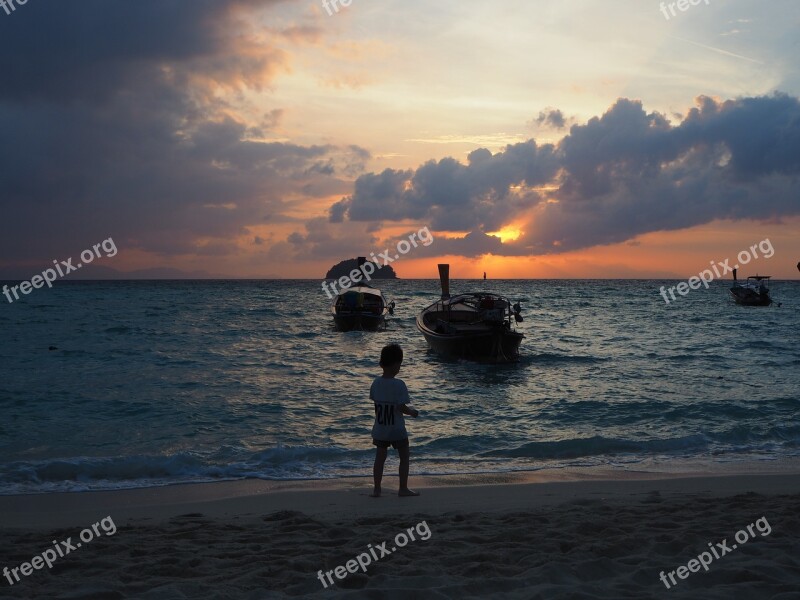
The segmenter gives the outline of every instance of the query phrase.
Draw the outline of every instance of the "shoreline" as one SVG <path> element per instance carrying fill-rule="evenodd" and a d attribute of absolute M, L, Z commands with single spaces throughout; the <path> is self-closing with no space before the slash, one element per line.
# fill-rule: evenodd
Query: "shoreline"
<path fill-rule="evenodd" d="M 452 510 L 494 512 L 557 504 L 583 499 L 598 499 L 620 502 L 651 494 L 661 494 L 667 497 L 695 496 L 719 497 L 750 493 L 767 495 L 800 494 L 800 470 L 785 470 L 773 473 L 739 472 L 732 473 L 690 472 L 674 473 L 588 468 L 582 469 L 473 475 L 411 476 L 411 487 L 423 493 L 419 498 L 398 498 L 396 494 L 397 475 L 385 475 L 382 498 L 369 498 L 373 482 L 367 477 L 318 480 L 278 481 L 254 479 L 205 483 L 191 483 L 144 488 L 0 496 L 0 529 L 40 529 L 74 527 L 109 515 L 121 523 L 138 519 L 162 521 L 183 513 L 200 513 L 216 519 L 255 518 L 267 513 L 291 510 L 318 517 L 335 518 L 384 512 L 390 505 L 398 511 L 440 514 Z"/>

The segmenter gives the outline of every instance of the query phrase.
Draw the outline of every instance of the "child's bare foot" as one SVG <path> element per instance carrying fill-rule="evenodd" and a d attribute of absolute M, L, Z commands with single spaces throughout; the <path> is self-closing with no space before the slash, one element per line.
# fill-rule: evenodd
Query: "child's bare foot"
<path fill-rule="evenodd" d="M 380 487 L 376 487 L 370 495 L 370 497 L 372 497 L 376 498 L 381 496 L 381 489 Z"/>
<path fill-rule="evenodd" d="M 405 497 L 418 496 L 421 494 L 408 488 L 401 488 L 398 493 L 398 496 Z"/>

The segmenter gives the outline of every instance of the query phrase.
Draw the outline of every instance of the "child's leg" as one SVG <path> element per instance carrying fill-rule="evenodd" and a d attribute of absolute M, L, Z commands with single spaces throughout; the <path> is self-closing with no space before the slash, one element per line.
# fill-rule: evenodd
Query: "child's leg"
<path fill-rule="evenodd" d="M 381 484 L 384 467 L 388 452 L 388 448 L 376 447 L 376 456 L 373 470 L 374 484 L 374 489 L 371 496 L 378 497 L 381 495 Z"/>
<path fill-rule="evenodd" d="M 420 494 L 413 491 L 408 488 L 408 480 L 410 461 L 410 450 L 409 446 L 398 448 L 400 460 L 399 473 L 400 483 L 399 496 L 417 496 Z"/>

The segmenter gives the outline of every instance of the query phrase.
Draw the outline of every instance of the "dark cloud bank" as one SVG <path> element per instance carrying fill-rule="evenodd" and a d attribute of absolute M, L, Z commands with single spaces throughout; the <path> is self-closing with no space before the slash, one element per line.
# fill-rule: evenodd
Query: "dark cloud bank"
<path fill-rule="evenodd" d="M 682 229 L 720 219 L 774 220 L 800 213 L 800 105 L 797 98 L 780 93 L 719 102 L 707 97 L 698 97 L 697 104 L 678 125 L 671 124 L 661 113 L 647 113 L 640 102 L 620 98 L 605 114 L 573 127 L 557 145 L 537 145 L 534 140 L 510 146 L 495 155 L 483 149 L 472 152 L 464 164 L 450 158 L 425 164 L 415 170 L 391 170 L 363 175 L 357 179 L 354 193 L 331 207 L 331 222 L 413 219 L 430 223 L 432 229 L 472 231 L 467 239 L 437 241 L 436 252 L 474 256 L 488 251 L 508 255 L 546 254 L 620 242 L 648 232 Z M 501 245 L 496 238 L 485 235 L 525 210 L 534 213 L 521 239 Z"/>
<path fill-rule="evenodd" d="M 138 248 L 165 256 L 199 253 L 197 240 L 213 240 L 203 246 L 202 253 L 222 255 L 237 250 L 224 240 L 246 232 L 246 227 L 280 220 L 287 196 L 322 197 L 348 190 L 339 172 L 350 179 L 361 171 L 369 153 L 359 147 L 310 146 L 252 141 L 268 135 L 283 113 L 279 108 L 266 111 L 260 129 L 246 126 L 215 91 L 265 90 L 286 66 L 287 57 L 275 46 L 245 35 L 256 9 L 269 9 L 277 0 L 60 0 L 56 2 L 30 2 L 0 20 L 0 186 L 0 261 L 12 262 L 66 255 L 112 235 L 122 249 Z"/>
<path fill-rule="evenodd" d="M 478 148 L 464 162 L 449 157 L 414 169 L 361 174 L 370 154 L 356 146 L 313 146 L 259 141 L 280 121 L 283 107 L 269 107 L 259 128 L 247 127 L 214 91 L 266 90 L 289 61 L 278 45 L 245 36 L 253 11 L 270 9 L 278 0 L 191 0 L 60 0 L 56 2 L 31 1 L 0 22 L 0 260 L 10 263 L 65 256 L 112 235 L 118 244 L 170 256 L 199 253 L 197 240 L 208 240 L 201 252 L 211 255 L 236 255 L 236 247 L 225 241 L 255 225 L 286 221 L 287 197 L 320 198 L 349 191 L 348 181 L 357 176 L 352 194 L 332 206 L 328 220 L 316 219 L 270 250 L 262 242 L 264 257 L 303 258 L 361 253 L 380 223 L 412 220 L 440 230 L 471 231 L 463 240 L 439 240 L 425 252 L 474 256 L 489 252 L 500 255 L 536 255 L 620 242 L 646 232 L 681 229 L 719 219 L 775 219 L 799 214 L 800 103 L 784 93 L 719 102 L 705 97 L 676 125 L 632 100 L 620 99 L 603 116 L 572 126 L 558 144 L 539 144 L 534 140 L 509 146 L 497 154 Z M 522 238 L 505 244 L 486 234 L 523 215 L 532 215 Z M 541 124 L 557 130 L 567 125 L 563 112 L 551 107 L 540 115 Z"/>

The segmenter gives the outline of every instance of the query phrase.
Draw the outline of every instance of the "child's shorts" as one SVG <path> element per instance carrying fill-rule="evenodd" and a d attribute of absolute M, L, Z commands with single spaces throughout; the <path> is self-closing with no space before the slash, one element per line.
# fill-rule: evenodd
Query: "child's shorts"
<path fill-rule="evenodd" d="M 393 448 L 398 449 L 409 448 L 409 438 L 405 438 L 401 440 L 392 441 L 380 440 L 373 439 L 373 444 L 380 448 L 387 448 L 391 445 Z"/>

